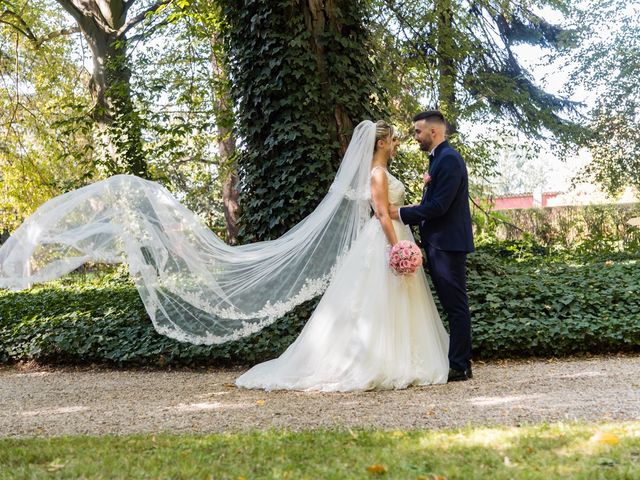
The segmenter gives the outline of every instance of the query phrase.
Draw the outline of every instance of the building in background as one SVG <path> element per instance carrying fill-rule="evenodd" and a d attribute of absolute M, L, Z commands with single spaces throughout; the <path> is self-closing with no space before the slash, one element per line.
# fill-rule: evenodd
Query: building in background
<path fill-rule="evenodd" d="M 620 197 L 614 198 L 609 197 L 594 185 L 590 184 L 579 184 L 574 188 L 566 192 L 543 192 L 539 190 L 532 192 L 494 196 L 489 199 L 492 204 L 492 210 L 522 209 L 533 208 L 585 205 L 602 204 L 623 204 L 640 202 L 640 196 L 637 191 L 630 187 L 626 188 Z"/>

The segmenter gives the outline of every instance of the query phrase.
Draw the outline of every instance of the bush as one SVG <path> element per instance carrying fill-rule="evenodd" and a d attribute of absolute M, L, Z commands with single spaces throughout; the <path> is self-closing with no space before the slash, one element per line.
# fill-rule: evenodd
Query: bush
<path fill-rule="evenodd" d="M 196 366 L 209 365 L 252 364 L 279 355 L 294 340 L 315 307 L 317 300 L 309 301 L 261 332 L 239 341 L 221 345 L 199 346 L 178 342 L 156 333 L 133 286 L 123 274 L 118 272 L 108 275 L 77 276 L 21 292 L 0 291 L 0 363 L 26 360 L 62 364 L 106 363 L 120 365 Z M 599 261 L 572 265 L 561 263 L 508 263 L 481 251 L 470 256 L 468 285 L 472 315 L 474 356 L 480 358 L 535 356 L 559 356 L 582 353 L 636 351 L 640 350 L 640 301 L 639 288 L 640 265 L 637 260 Z"/>
<path fill-rule="evenodd" d="M 640 215 L 640 203 L 633 204 L 612 204 L 554 207 L 502 210 L 491 214 L 503 220 L 507 220 L 507 223 L 494 220 L 491 224 L 491 231 L 483 236 L 492 239 L 510 240 L 530 237 L 534 242 L 547 247 L 558 247 L 582 253 L 640 250 L 640 229 L 627 225 L 628 219 Z M 516 225 L 525 231 L 515 229 L 512 225 Z"/>
<path fill-rule="evenodd" d="M 220 345 L 204 346 L 179 342 L 157 333 L 146 313 L 137 291 L 122 271 L 113 274 L 81 276 L 73 275 L 62 280 L 19 292 L 0 291 L 0 363 L 28 360 L 57 364 L 85 364 L 94 362 L 121 365 L 193 366 L 210 365 L 253 364 L 278 355 L 294 340 L 315 307 L 317 300 L 307 302 L 263 331 L 241 340 Z"/>
<path fill-rule="evenodd" d="M 557 356 L 583 353 L 597 353 L 640 350 L 640 301 L 638 281 L 640 265 L 636 260 L 611 261 L 611 260 L 572 265 L 559 263 L 540 264 L 504 264 L 501 272 L 492 275 L 480 274 L 474 270 L 469 271 L 468 285 L 472 318 L 474 355 L 480 357 Z"/>

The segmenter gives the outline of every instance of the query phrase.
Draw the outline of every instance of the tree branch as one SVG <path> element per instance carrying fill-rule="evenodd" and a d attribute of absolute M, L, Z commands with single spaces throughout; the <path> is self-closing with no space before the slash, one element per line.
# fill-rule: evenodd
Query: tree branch
<path fill-rule="evenodd" d="M 155 3 L 151 6 L 141 12 L 137 15 L 126 22 L 124 26 L 120 28 L 117 32 L 118 37 L 125 35 L 129 30 L 144 20 L 148 14 L 156 10 L 162 6 L 170 4 L 174 0 L 162 0 Z M 136 0 L 130 0 L 129 5 L 131 3 Z"/>
<path fill-rule="evenodd" d="M 37 38 L 23 18 L 18 14 L 10 9 L 6 9 L 0 16 L 0 23 L 8 25 L 12 27 L 19 32 L 32 41 L 36 42 Z M 18 25 L 17 25 L 9 20 L 11 17 L 17 21 Z"/>
<path fill-rule="evenodd" d="M 58 31 L 48 33 L 48 34 L 42 37 L 38 38 L 20 15 L 12 11 L 7 9 L 0 16 L 0 24 L 5 24 L 10 26 L 23 35 L 33 43 L 36 48 L 40 48 L 42 44 L 48 41 L 61 36 L 80 32 L 80 27 L 75 27 L 62 29 Z M 8 18 L 12 18 L 16 20 L 19 25 L 6 20 Z"/>
<path fill-rule="evenodd" d="M 100 29 L 106 33 L 115 33 L 115 30 L 104 21 L 100 12 L 97 13 L 87 9 L 76 0 L 56 0 L 69 14 L 73 16 L 77 23 L 86 31 L 91 21 L 99 25 Z"/>
<path fill-rule="evenodd" d="M 169 22 L 165 20 L 161 21 L 163 22 L 160 22 L 149 29 L 139 34 L 132 36 L 127 39 L 130 42 L 138 41 L 143 39 L 151 34 L 160 27 L 164 26 L 169 24 Z"/>
<path fill-rule="evenodd" d="M 475 207 L 479 209 L 487 218 L 492 218 L 496 219 L 502 223 L 506 225 L 510 226 L 516 229 L 522 233 L 526 233 L 523 229 L 512 223 L 497 217 L 491 215 L 491 213 L 484 210 L 470 195 L 469 198 Z"/>
<path fill-rule="evenodd" d="M 48 41 L 61 36 L 70 35 L 76 33 L 80 33 L 81 31 L 80 27 L 72 27 L 70 28 L 66 28 L 55 32 L 51 32 L 48 34 L 40 38 L 36 43 L 36 47 L 40 47 L 44 43 Z"/>

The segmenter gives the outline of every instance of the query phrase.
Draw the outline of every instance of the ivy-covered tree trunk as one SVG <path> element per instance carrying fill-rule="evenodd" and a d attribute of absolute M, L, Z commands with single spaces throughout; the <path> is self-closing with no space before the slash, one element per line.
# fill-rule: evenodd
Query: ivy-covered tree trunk
<path fill-rule="evenodd" d="M 126 58 L 126 50 L 127 42 L 125 38 L 114 39 L 112 35 L 98 34 L 98 40 L 92 48 L 94 55 L 94 80 L 91 86 L 96 105 L 93 115 L 97 128 L 100 144 L 104 150 L 102 156 L 104 165 L 108 174 L 130 173 L 146 178 L 148 174 L 147 165 L 142 148 L 141 121 L 133 105 L 130 88 L 130 71 Z"/>
<path fill-rule="evenodd" d="M 301 4 L 306 26 L 310 33 L 310 47 L 315 58 L 320 85 L 324 98 L 330 98 L 332 82 L 330 76 L 330 70 L 324 38 L 326 31 L 343 33 L 343 27 L 336 15 L 336 9 L 334 4 L 320 0 L 310 0 Z M 326 124 L 332 127 L 331 136 L 340 142 L 340 154 L 343 155 L 348 144 L 348 133 L 352 130 L 353 126 L 351 119 L 341 102 L 337 100 L 333 111 L 327 110 L 325 120 Z"/>
<path fill-rule="evenodd" d="M 241 191 L 242 219 L 241 236 L 244 241 L 264 240 L 280 236 L 313 210 L 325 194 L 334 176 L 354 125 L 366 118 L 374 119 L 380 115 L 375 99 L 385 99 L 378 80 L 378 67 L 372 61 L 366 15 L 367 2 L 340 0 L 325 2 L 314 0 L 259 2 L 245 0 L 222 6 L 226 23 L 225 38 L 237 115 L 238 129 L 244 148 L 238 158 Z"/>
<path fill-rule="evenodd" d="M 148 176 L 147 164 L 142 149 L 141 123 L 132 103 L 130 84 L 130 71 L 126 54 L 127 45 L 126 30 L 142 19 L 127 23 L 127 11 L 135 0 L 84 1 L 80 0 L 57 0 L 60 5 L 75 18 L 87 41 L 92 53 L 94 67 L 90 85 L 95 104 L 91 115 L 95 121 L 99 152 L 98 157 L 105 174 L 130 173 L 144 177 Z"/>

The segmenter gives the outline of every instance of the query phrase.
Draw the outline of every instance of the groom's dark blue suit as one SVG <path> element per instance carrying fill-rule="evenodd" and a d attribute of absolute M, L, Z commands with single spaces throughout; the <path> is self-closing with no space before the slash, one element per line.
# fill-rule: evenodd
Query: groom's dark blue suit
<path fill-rule="evenodd" d="M 459 153 L 445 141 L 436 147 L 430 160 L 429 171 L 431 179 L 423 195 L 421 203 L 416 206 L 402 207 L 399 212 L 400 220 L 407 225 L 419 225 L 422 243 L 427 255 L 427 265 L 438 297 L 447 315 L 450 328 L 450 338 L 449 359 L 450 367 L 459 370 L 465 370 L 470 366 L 471 352 L 471 334 L 470 317 L 466 287 L 466 255 L 474 250 L 468 191 L 468 175 L 465 163 Z"/>

